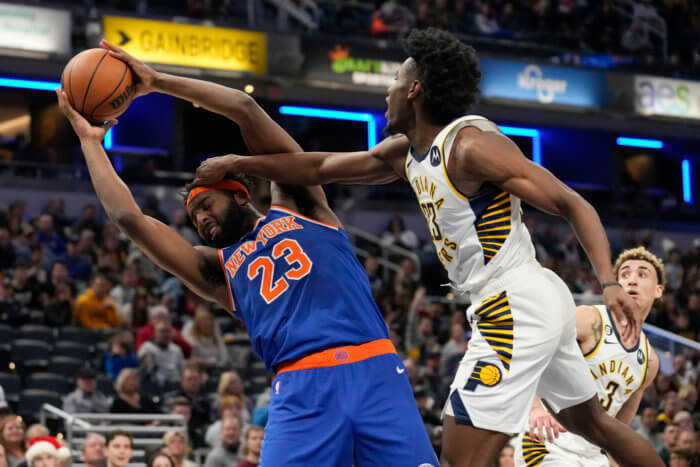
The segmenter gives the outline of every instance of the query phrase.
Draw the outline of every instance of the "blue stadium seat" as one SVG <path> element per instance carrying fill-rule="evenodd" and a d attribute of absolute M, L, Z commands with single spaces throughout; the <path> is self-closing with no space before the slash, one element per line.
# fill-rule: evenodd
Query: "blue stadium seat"
<path fill-rule="evenodd" d="M 66 377 L 61 374 L 42 372 L 30 374 L 26 379 L 25 384 L 26 389 L 37 389 L 53 391 L 61 395 L 67 394 L 71 390 Z"/>

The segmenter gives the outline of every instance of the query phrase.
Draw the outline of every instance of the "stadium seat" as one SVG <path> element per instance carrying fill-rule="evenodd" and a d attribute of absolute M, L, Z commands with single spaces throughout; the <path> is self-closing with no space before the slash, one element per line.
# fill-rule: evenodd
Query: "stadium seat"
<path fill-rule="evenodd" d="M 47 403 L 59 408 L 62 408 L 62 400 L 60 395 L 56 392 L 37 389 L 27 389 L 21 392 L 18 408 L 18 414 L 30 422 L 36 421 L 39 417 L 39 413 L 41 408 L 44 403 Z"/>
<path fill-rule="evenodd" d="M 68 357 L 59 356 L 51 357 L 50 365 L 52 370 L 56 373 L 65 375 L 72 378 L 85 364 L 85 360 Z"/>
<path fill-rule="evenodd" d="M 27 389 L 38 389 L 52 391 L 64 395 L 71 391 L 67 378 L 61 374 L 42 372 L 38 373 L 33 373 L 26 378 L 25 387 Z"/>
<path fill-rule="evenodd" d="M 94 345 L 100 335 L 92 330 L 74 326 L 66 326 L 59 329 L 59 335 L 58 337 L 60 341 L 71 342 L 78 344 L 82 344 L 90 346 Z"/>
<path fill-rule="evenodd" d="M 106 374 L 99 374 L 97 377 L 97 384 L 98 390 L 107 396 L 114 396 L 116 393 L 114 386 L 114 382 L 110 376 Z"/>
<path fill-rule="evenodd" d="M 91 354 L 91 348 L 81 343 L 76 343 L 69 341 L 60 340 L 54 345 L 52 355 L 57 357 L 59 356 L 85 360 L 89 358 Z"/>
<path fill-rule="evenodd" d="M 12 327 L 6 324 L 0 324 L 0 344 L 8 343 L 13 341 L 16 336 L 16 330 Z"/>
<path fill-rule="evenodd" d="M 32 324 L 28 324 L 20 327 L 19 332 L 22 339 L 38 340 L 50 345 L 53 344 L 55 338 L 54 334 L 53 329 L 47 326 L 41 325 Z"/>
<path fill-rule="evenodd" d="M 12 359 L 19 367 L 23 373 L 45 368 L 49 365 L 50 345 L 38 340 L 24 339 L 17 339 L 13 342 L 12 351 Z"/>
<path fill-rule="evenodd" d="M 19 400 L 19 396 L 21 391 L 21 384 L 19 376 L 15 373 L 0 373 L 0 385 L 3 389 L 7 400 L 16 404 Z"/>

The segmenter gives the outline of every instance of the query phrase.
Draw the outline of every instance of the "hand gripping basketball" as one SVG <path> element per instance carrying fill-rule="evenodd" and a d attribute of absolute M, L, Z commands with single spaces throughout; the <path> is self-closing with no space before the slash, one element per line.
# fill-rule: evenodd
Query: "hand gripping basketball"
<path fill-rule="evenodd" d="M 135 93 L 134 98 L 145 95 L 153 91 L 157 79 L 158 73 L 153 69 L 129 54 L 122 49 L 110 43 L 103 38 L 99 45 L 104 49 L 108 50 L 111 56 L 127 63 L 136 76 L 135 83 Z"/>
<path fill-rule="evenodd" d="M 56 89 L 59 109 L 68 119 L 81 141 L 87 141 L 92 140 L 101 141 L 109 129 L 118 123 L 117 120 L 111 120 L 99 126 L 93 126 L 79 113 L 70 105 L 68 98 L 65 92 L 60 89 Z"/>

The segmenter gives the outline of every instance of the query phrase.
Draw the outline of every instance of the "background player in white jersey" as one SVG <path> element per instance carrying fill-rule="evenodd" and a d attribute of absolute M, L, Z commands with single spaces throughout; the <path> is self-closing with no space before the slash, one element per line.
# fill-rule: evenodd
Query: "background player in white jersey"
<path fill-rule="evenodd" d="M 604 305 L 578 306 L 576 317 L 577 340 L 596 385 L 600 404 L 606 412 L 626 424 L 630 423 L 637 412 L 645 389 L 652 383 L 658 372 L 659 366 L 658 358 L 643 332 L 634 346 L 626 346 L 620 341 L 617 320 Z M 594 467 L 610 465 L 608 457 L 598 448 L 579 436 L 564 431 L 536 397 L 533 403 L 529 423 L 529 430 L 520 435 L 517 441 L 516 465 L 529 467 L 566 466 Z M 663 262 L 643 247 L 623 251 L 615 261 L 614 270 L 618 281 L 624 289 L 640 306 L 640 321 L 644 321 L 648 316 L 655 301 L 662 296 L 665 284 Z"/>
<path fill-rule="evenodd" d="M 368 151 L 342 154 L 308 153 L 254 157 L 224 156 L 205 161 L 196 174 L 195 183 L 212 184 L 231 169 L 284 183 L 311 184 L 336 182 L 351 183 L 386 183 L 402 177 L 410 181 L 428 222 L 437 252 L 455 287 L 470 295 L 472 307 L 466 312 L 474 330 L 469 349 L 459 367 L 445 410 L 443 440 L 445 458 L 454 466 L 485 466 L 494 461 L 505 442 L 525 425 L 535 393 L 545 400 L 563 426 L 603 447 L 624 465 L 651 467 L 664 465 L 649 444 L 630 428 L 606 414 L 598 403 L 596 390 L 575 339 L 575 305 L 567 286 L 553 273 L 541 267 L 534 259 L 534 249 L 520 218 L 520 200 L 568 220 L 587 253 L 604 288 L 605 304 L 618 317 L 625 342 L 635 341 L 641 331 L 636 304 L 614 281 L 607 237 L 594 208 L 545 169 L 527 160 L 513 142 L 501 134 L 495 125 L 482 117 L 462 117 L 477 98 L 481 75 L 475 50 L 446 32 L 431 28 L 414 31 L 402 42 L 409 58 L 402 64 L 388 92 L 387 130 L 394 135 Z"/>

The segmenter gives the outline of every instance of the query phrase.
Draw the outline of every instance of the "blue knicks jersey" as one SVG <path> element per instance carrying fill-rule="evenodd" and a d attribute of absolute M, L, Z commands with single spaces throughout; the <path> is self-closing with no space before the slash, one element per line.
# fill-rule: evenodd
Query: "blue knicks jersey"
<path fill-rule="evenodd" d="M 263 218 L 259 219 L 252 231 L 235 244 L 220 250 L 219 254 L 227 279 L 233 313 L 245 322 L 254 348 L 271 372 L 280 363 L 332 347 L 363 343 L 388 337 L 385 323 L 373 299 L 366 272 L 357 259 L 347 235 L 342 229 L 315 221 L 279 206 L 273 206 Z"/>

